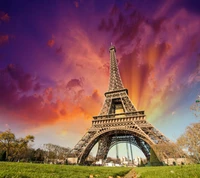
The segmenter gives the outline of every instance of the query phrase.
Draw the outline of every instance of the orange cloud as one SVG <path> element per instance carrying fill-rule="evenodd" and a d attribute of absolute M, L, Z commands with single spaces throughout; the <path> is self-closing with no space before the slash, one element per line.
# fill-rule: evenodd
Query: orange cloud
<path fill-rule="evenodd" d="M 64 108 L 60 110 L 60 114 L 63 116 L 66 116 L 67 113 L 65 109 Z"/>
<path fill-rule="evenodd" d="M 156 44 L 149 44 L 146 48 L 142 56 L 142 57 L 149 65 L 153 67 L 157 63 L 163 58 L 171 48 L 171 45 L 165 42 L 162 43 L 154 45 Z"/>
<path fill-rule="evenodd" d="M 96 90 L 98 89 L 94 90 L 91 96 L 87 96 L 83 98 L 80 102 L 80 106 L 83 110 L 84 114 L 85 114 L 86 118 L 92 118 L 92 116 L 100 114 L 99 113 L 103 103 L 103 99 L 104 99 L 102 95 L 100 95 L 98 90 Z"/>

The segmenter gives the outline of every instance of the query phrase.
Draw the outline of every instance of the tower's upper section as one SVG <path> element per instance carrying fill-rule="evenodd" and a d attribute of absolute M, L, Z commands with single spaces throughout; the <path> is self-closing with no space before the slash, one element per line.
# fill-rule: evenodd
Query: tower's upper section
<path fill-rule="evenodd" d="M 122 90 L 124 89 L 124 86 L 123 86 L 119 71 L 117 62 L 116 57 L 116 50 L 114 46 L 112 44 L 110 48 L 109 47 L 110 55 L 110 73 L 109 86 L 109 90 L 108 90 L 109 92 L 113 91 Z"/>

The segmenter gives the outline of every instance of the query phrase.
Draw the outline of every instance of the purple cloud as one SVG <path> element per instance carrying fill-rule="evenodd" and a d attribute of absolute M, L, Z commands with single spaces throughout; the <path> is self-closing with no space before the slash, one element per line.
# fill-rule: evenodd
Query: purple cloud
<path fill-rule="evenodd" d="M 80 79 L 72 79 L 67 83 L 66 88 L 70 90 L 73 88 L 78 87 L 82 87 L 82 80 Z"/>

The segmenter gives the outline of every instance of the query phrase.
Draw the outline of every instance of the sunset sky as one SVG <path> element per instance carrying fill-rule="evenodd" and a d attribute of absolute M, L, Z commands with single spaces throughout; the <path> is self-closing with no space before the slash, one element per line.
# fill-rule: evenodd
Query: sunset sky
<path fill-rule="evenodd" d="M 104 93 L 108 90 L 109 72 L 109 49 L 111 42 L 116 46 L 119 69 L 124 86 L 128 89 L 130 97 L 137 110 L 145 110 L 147 120 L 166 136 L 173 141 L 181 135 L 189 124 L 198 121 L 190 107 L 195 101 L 200 92 L 200 2 L 192 0 L 178 0 L 174 1 L 166 0 L 108 0 L 53 0 L 43 1 L 37 0 L 33 1 L 21 0 L 0 0 L 0 131 L 11 129 L 19 138 L 31 134 L 35 136 L 35 147 L 39 147 L 44 143 L 51 143 L 72 148 L 81 138 L 91 125 L 92 117 L 99 114 L 104 98 Z"/>

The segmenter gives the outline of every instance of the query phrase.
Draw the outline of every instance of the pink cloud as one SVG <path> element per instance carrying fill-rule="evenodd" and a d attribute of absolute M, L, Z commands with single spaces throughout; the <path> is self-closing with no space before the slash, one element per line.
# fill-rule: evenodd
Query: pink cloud
<path fill-rule="evenodd" d="M 53 39 L 49 39 L 51 40 L 48 40 L 47 44 L 49 47 L 53 47 L 55 43 L 55 40 Z"/>
<path fill-rule="evenodd" d="M 9 115 L 10 121 L 16 122 L 18 121 L 14 119 L 22 118 L 18 122 L 25 123 L 32 123 L 38 125 L 51 123 L 56 121 L 58 118 L 56 103 L 51 102 L 53 96 L 51 89 L 44 89 L 44 95 L 37 93 L 33 93 L 34 85 L 41 85 L 36 81 L 34 81 L 32 76 L 26 73 L 19 67 L 15 65 L 11 64 L 4 69 L 0 71 L 0 111 L 6 115 Z"/>
<path fill-rule="evenodd" d="M 39 91 L 41 88 L 41 86 L 39 82 L 35 83 L 34 87 L 34 91 Z"/>
<path fill-rule="evenodd" d="M 43 93 L 43 98 L 44 98 L 46 102 L 50 102 L 53 98 L 53 92 L 52 88 L 48 87 L 50 88 L 46 88 Z"/>
<path fill-rule="evenodd" d="M 9 13 L 6 13 L 2 11 L 0 11 L 0 23 L 3 22 L 7 22 L 11 19 L 10 18 L 8 14 Z"/>
<path fill-rule="evenodd" d="M 60 47 L 56 49 L 56 53 L 59 54 L 63 52 L 63 49 L 61 45 Z"/>
<path fill-rule="evenodd" d="M 74 1 L 74 5 L 77 9 L 79 6 L 79 2 L 78 1 Z"/>
<path fill-rule="evenodd" d="M 9 64 L 6 69 L 11 78 L 17 82 L 19 89 L 21 89 L 23 91 L 27 91 L 31 89 L 32 89 L 33 81 L 33 80 L 30 74 L 29 73 L 25 73 L 20 67 L 13 64 Z"/>
<path fill-rule="evenodd" d="M 66 88 L 70 90 L 75 87 L 82 87 L 83 83 L 82 79 L 72 79 L 67 83 Z"/>
<path fill-rule="evenodd" d="M 110 15 L 113 16 L 118 14 L 119 13 L 119 9 L 116 4 L 114 4 L 111 9 L 110 11 Z M 127 4 L 128 6 L 128 3 Z"/>
<path fill-rule="evenodd" d="M 7 35 L 0 35 L 0 46 L 4 44 L 8 43 L 9 39 L 9 36 Z"/>
<path fill-rule="evenodd" d="M 73 121 L 80 117 L 83 119 L 91 119 L 94 114 L 97 114 L 102 103 L 102 96 L 100 95 L 98 90 L 95 90 L 89 95 L 86 94 L 83 89 L 82 79 L 72 79 L 65 85 L 63 85 L 63 88 L 58 88 L 58 86 L 50 87 L 43 87 L 46 85 L 41 84 L 30 75 L 29 79 L 31 83 L 28 90 L 26 90 L 19 85 L 19 81 L 28 82 L 24 78 L 27 73 L 15 65 L 11 64 L 4 69 L 0 71 L 0 111 L 4 114 L 7 119 L 1 121 L 4 123 L 13 125 L 15 123 L 20 124 L 20 129 L 32 129 L 50 126 L 63 121 L 67 123 L 66 127 L 70 126 L 70 123 L 75 122 Z M 71 89 L 66 91 L 66 87 Z M 36 85 L 39 89 L 35 90 Z M 74 91 L 71 93 L 72 89 Z"/>

